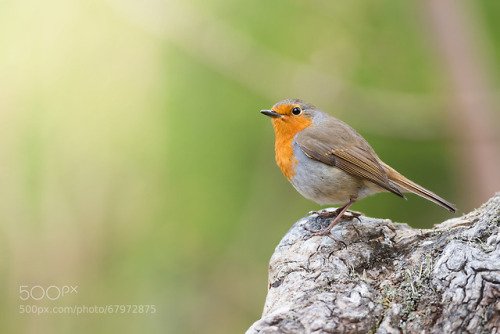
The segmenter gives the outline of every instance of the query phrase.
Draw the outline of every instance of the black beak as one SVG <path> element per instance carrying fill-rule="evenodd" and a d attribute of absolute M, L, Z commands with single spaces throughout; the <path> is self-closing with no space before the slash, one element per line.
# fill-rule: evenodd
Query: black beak
<path fill-rule="evenodd" d="M 272 110 L 261 110 L 260 112 L 265 115 L 273 118 L 279 118 L 284 116 Z"/>

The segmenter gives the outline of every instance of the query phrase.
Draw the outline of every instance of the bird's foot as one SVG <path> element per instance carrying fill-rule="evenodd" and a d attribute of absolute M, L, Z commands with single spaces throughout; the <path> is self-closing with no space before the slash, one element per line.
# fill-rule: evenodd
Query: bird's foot
<path fill-rule="evenodd" d="M 344 214 L 343 217 L 346 218 L 351 218 L 349 219 L 357 218 L 361 216 L 365 216 L 365 214 L 361 212 L 351 210 L 347 210 Z"/>
<path fill-rule="evenodd" d="M 338 209 L 337 209 L 333 211 L 329 211 L 325 209 L 317 211 L 311 211 L 306 214 L 306 217 L 314 215 L 316 215 L 320 218 L 332 218 L 337 216 L 339 212 L 338 213 Z"/>
<path fill-rule="evenodd" d="M 342 212 L 343 208 L 344 207 L 340 207 L 335 210 L 331 211 L 329 211 L 325 209 L 317 211 L 311 211 L 306 214 L 306 217 L 313 215 L 317 215 L 320 218 L 332 218 L 336 217 Z M 350 210 L 346 210 L 344 213 L 343 217 L 346 218 L 356 218 L 361 216 L 365 216 L 365 214 L 361 212 Z"/>

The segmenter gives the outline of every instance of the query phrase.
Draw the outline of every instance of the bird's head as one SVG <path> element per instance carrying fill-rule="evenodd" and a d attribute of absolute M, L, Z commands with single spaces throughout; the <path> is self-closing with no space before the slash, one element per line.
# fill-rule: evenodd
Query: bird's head
<path fill-rule="evenodd" d="M 299 132 L 310 126 L 319 118 L 324 117 L 322 112 L 317 109 L 314 105 L 298 99 L 287 99 L 277 103 L 269 110 L 261 110 L 261 113 L 270 117 L 277 137 L 282 136 L 292 137 Z"/>

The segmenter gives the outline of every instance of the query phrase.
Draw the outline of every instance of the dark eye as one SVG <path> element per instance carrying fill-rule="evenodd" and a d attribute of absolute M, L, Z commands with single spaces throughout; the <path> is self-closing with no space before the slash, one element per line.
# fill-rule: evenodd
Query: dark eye
<path fill-rule="evenodd" d="M 292 110 L 292 114 L 295 115 L 300 115 L 302 113 L 302 109 L 299 107 L 294 107 Z"/>

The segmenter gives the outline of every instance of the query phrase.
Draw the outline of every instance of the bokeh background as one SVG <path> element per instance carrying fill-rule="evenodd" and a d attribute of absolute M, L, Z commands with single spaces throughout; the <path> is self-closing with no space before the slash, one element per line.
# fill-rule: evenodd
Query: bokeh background
<path fill-rule="evenodd" d="M 131 0 L 2 0 L 0 8 L 0 333 L 242 333 L 260 316 L 267 290 L 267 264 L 276 244 L 295 221 L 319 206 L 299 196 L 274 164 L 274 136 L 269 119 L 258 113 L 281 99 L 294 97 L 308 100 L 353 126 L 371 143 L 381 158 L 405 175 L 458 205 L 457 216 L 481 204 L 500 188 L 499 127 L 500 2 L 487 0 L 399 1 L 327 1 Z M 380 194 L 357 203 L 353 208 L 371 216 L 388 218 L 423 229 L 454 215 L 431 203 L 410 194 L 408 202 L 390 194 Z M 20 306 L 155 305 L 156 314 L 20 314 Z M 54 300 L 20 301 L 20 286 L 78 286 L 78 293 Z"/>

